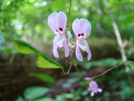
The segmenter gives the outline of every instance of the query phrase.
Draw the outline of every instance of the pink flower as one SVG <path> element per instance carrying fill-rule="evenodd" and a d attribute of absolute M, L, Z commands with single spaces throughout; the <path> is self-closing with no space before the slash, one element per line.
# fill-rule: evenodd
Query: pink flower
<path fill-rule="evenodd" d="M 48 24 L 50 28 L 55 35 L 53 43 L 53 53 L 56 58 L 60 57 L 59 56 L 57 49 L 59 47 L 60 48 L 64 48 L 66 58 L 67 57 L 69 56 L 69 49 L 66 38 L 65 37 L 65 33 L 64 35 L 66 26 L 67 19 L 66 14 L 64 12 L 60 11 L 61 12 L 56 13 L 58 12 L 53 12 L 53 13 L 49 15 L 48 20 Z"/>
<path fill-rule="evenodd" d="M 91 58 L 91 52 L 87 42 L 85 39 L 89 36 L 91 29 L 91 25 L 89 21 L 83 18 L 79 19 L 76 19 L 73 21 L 72 28 L 76 37 L 76 57 L 79 61 L 83 61 L 83 58 L 81 53 L 80 50 L 81 49 L 84 51 L 86 51 L 88 55 L 87 56 L 87 60 L 90 60 Z"/>
<path fill-rule="evenodd" d="M 98 88 L 98 86 L 96 82 L 95 81 L 91 81 L 89 84 L 89 86 L 88 90 L 91 91 L 92 91 L 91 94 L 91 96 L 94 96 L 94 93 L 101 92 L 102 92 L 102 89 L 100 88 Z"/>

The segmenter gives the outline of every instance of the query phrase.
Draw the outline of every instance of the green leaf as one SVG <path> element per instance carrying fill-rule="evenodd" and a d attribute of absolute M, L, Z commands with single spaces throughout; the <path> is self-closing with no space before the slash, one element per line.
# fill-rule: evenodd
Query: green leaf
<path fill-rule="evenodd" d="M 63 86 L 61 87 L 65 88 L 69 88 L 73 85 L 69 83 L 65 83 L 61 85 Z"/>
<path fill-rule="evenodd" d="M 64 97 L 68 99 L 70 99 L 74 97 L 74 94 L 72 93 L 64 93 Z"/>
<path fill-rule="evenodd" d="M 16 50 L 23 54 L 35 54 L 39 53 L 38 50 L 37 50 L 29 44 L 24 41 L 19 39 L 15 39 L 14 41 L 14 45 Z"/>
<path fill-rule="evenodd" d="M 36 65 L 40 68 L 63 68 L 63 66 L 49 58 L 41 53 L 29 44 L 25 42 L 24 41 L 19 39 L 15 39 L 14 41 L 15 49 L 21 53 L 24 54 L 34 54 L 38 55 L 37 62 L 36 60 Z"/>
<path fill-rule="evenodd" d="M 66 81 L 69 83 L 74 83 L 78 81 L 80 79 L 78 78 L 71 78 Z"/>
<path fill-rule="evenodd" d="M 63 66 L 58 63 L 54 61 L 42 54 L 40 54 L 40 56 L 39 54 L 36 62 L 36 65 L 41 68 L 63 68 Z"/>
<path fill-rule="evenodd" d="M 128 65 L 133 69 L 134 72 L 134 62 L 132 61 L 127 61 Z"/>
<path fill-rule="evenodd" d="M 56 100 L 54 101 L 70 101 L 68 100 L 64 97 L 64 94 L 60 95 L 58 95 L 56 96 Z"/>
<path fill-rule="evenodd" d="M 14 101 L 24 101 L 24 99 L 20 96 Z"/>
<path fill-rule="evenodd" d="M 89 91 L 87 90 L 83 91 L 81 93 L 82 96 L 85 96 L 89 94 Z"/>
<path fill-rule="evenodd" d="M 55 79 L 48 75 L 41 73 L 32 73 L 29 75 L 37 78 L 44 82 L 51 83 L 55 83 Z"/>
<path fill-rule="evenodd" d="M 31 101 L 55 101 L 55 100 L 49 97 L 43 97 L 45 98 L 41 98 L 33 100 Z"/>
<path fill-rule="evenodd" d="M 27 99 L 33 99 L 38 98 L 49 92 L 52 92 L 52 89 L 43 87 L 31 87 L 27 88 L 24 92 L 24 97 Z"/>

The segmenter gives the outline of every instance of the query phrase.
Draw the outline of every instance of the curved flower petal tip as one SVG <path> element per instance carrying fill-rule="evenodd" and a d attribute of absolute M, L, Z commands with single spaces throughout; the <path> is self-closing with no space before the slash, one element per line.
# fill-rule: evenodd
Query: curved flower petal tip
<path fill-rule="evenodd" d="M 85 80 L 90 80 L 88 81 L 93 80 L 89 77 L 86 77 Z"/>
<path fill-rule="evenodd" d="M 55 31 L 56 29 L 55 28 L 58 23 L 58 16 L 57 18 L 58 13 L 56 12 L 54 12 L 48 16 L 48 24 L 50 28 L 53 32 L 55 35 Z"/>
<path fill-rule="evenodd" d="M 83 61 L 83 58 L 79 48 L 77 44 L 76 46 L 76 51 L 75 55 L 76 53 L 76 57 L 79 61 Z"/>
<path fill-rule="evenodd" d="M 97 89 L 98 92 L 102 92 L 102 89 L 100 88 Z"/>
<path fill-rule="evenodd" d="M 59 56 L 57 49 L 57 46 L 54 42 L 53 47 L 53 54 L 57 59 Z"/>
<path fill-rule="evenodd" d="M 94 96 L 94 92 L 90 92 L 92 93 L 89 95 Z"/>
<path fill-rule="evenodd" d="M 87 60 L 89 61 L 90 60 L 92 56 L 90 48 L 88 46 L 87 52 L 88 56 L 87 54 Z"/>

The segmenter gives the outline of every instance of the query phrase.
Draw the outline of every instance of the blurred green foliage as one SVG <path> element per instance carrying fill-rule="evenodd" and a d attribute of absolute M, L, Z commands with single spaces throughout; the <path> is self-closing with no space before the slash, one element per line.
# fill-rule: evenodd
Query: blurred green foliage
<path fill-rule="evenodd" d="M 128 42 L 134 42 L 134 14 L 133 16 L 134 8 L 134 0 L 107 0 L 108 2 L 109 9 L 106 8 L 104 0 L 72 0 L 71 11 L 69 17 L 69 7 L 70 5 L 69 0 L 1 0 L 0 3 L 0 52 L 5 53 L 17 53 L 17 51 L 24 54 L 29 54 L 33 53 L 38 55 L 37 62 L 36 61 L 37 66 L 45 68 L 44 60 L 48 60 L 50 62 L 50 66 L 52 66 L 51 62 L 53 62 L 53 60 L 47 58 L 39 52 L 36 49 L 39 44 L 43 44 L 42 45 L 51 43 L 54 36 L 47 24 L 47 18 L 52 12 L 63 11 L 66 13 L 69 19 L 68 26 L 70 26 L 66 29 L 71 30 L 71 25 L 74 19 L 83 17 L 89 20 L 92 25 L 92 29 L 90 37 L 91 39 L 96 38 L 98 39 L 96 40 L 89 44 L 94 44 L 95 42 L 99 44 L 100 40 L 99 39 L 101 37 L 116 40 L 114 32 L 111 21 L 109 16 L 109 12 L 113 14 L 116 22 L 119 28 L 122 38 Z M 134 86 L 132 78 L 134 76 L 131 68 L 128 73 L 124 68 L 125 66 L 122 66 L 123 68 L 118 68 L 99 78 L 97 78 L 98 83 L 102 84 L 101 87 L 105 90 L 101 96 L 97 95 L 97 97 L 93 98 L 89 97 L 89 92 L 88 92 L 84 81 L 78 78 L 78 73 L 74 72 L 69 74 L 70 79 L 67 80 L 67 83 L 62 84 L 62 88 L 67 88 L 71 87 L 74 83 L 78 83 L 82 87 L 77 89 L 72 93 L 64 93 L 55 97 L 55 99 L 48 97 L 41 97 L 49 92 L 53 92 L 53 90 L 48 88 L 42 87 L 33 87 L 27 88 L 24 92 L 24 98 L 20 96 L 15 101 L 24 101 L 24 99 L 29 101 L 75 101 L 83 99 L 83 101 L 111 101 L 112 98 L 118 101 L 124 100 L 130 101 L 134 100 L 133 94 L 134 92 Z M 83 65 L 84 69 L 83 75 L 88 77 L 88 71 L 94 67 L 109 67 L 114 66 L 120 63 L 121 61 L 120 59 L 109 58 L 103 59 L 90 62 L 82 62 L 84 63 L 75 62 L 79 65 Z M 52 77 L 39 73 L 35 73 L 30 75 L 35 77 L 45 82 L 49 83 L 53 83 L 56 81 Z M 126 51 L 128 57 L 133 58 L 134 51 L 134 47 L 129 47 Z M 9 39 L 11 38 L 15 39 L 18 38 L 23 39 L 20 41 L 16 40 L 12 41 Z M 61 65 L 54 62 L 54 65 L 58 66 L 58 68 L 63 68 Z M 133 68 L 133 63 L 129 61 L 129 65 Z M 35 48 L 32 47 L 34 44 Z M 23 50 L 22 48 L 27 48 Z M 25 40 L 26 42 L 21 41 Z M 28 42 L 29 44 L 25 43 Z M 101 45 L 100 46 L 101 49 Z"/>
<path fill-rule="evenodd" d="M 15 48 L 17 51 L 23 54 L 36 54 L 38 57 L 36 63 L 37 66 L 41 68 L 63 68 L 63 66 L 58 63 L 55 61 L 54 61 L 43 54 L 41 53 L 32 46 L 29 44 L 19 39 L 13 39 Z"/>
<path fill-rule="evenodd" d="M 52 12 L 57 11 L 64 11 L 68 16 L 69 7 L 69 0 L 18 0 L 4 0 L 0 2 L 1 9 L 0 18 L 1 28 L 0 26 L 0 31 L 13 37 L 20 37 L 28 41 L 37 42 L 42 42 L 43 40 L 47 40 L 53 38 L 53 35 L 49 28 L 47 24 L 47 18 Z M 108 0 L 109 9 L 106 8 L 103 0 L 72 0 L 71 11 L 71 15 L 69 16 L 69 20 L 68 24 L 70 27 L 69 29 L 71 30 L 71 24 L 74 19 L 83 17 L 88 19 L 91 22 L 92 26 L 92 35 L 90 36 L 109 37 L 114 38 L 114 33 L 108 12 L 112 12 L 122 35 L 123 39 L 132 40 L 134 41 L 134 38 L 130 36 L 134 36 L 134 29 L 133 31 L 134 26 L 133 15 L 134 9 L 133 4 L 134 6 L 134 0 L 117 0 L 119 1 L 113 0 Z"/>
<path fill-rule="evenodd" d="M 58 90 L 65 88 L 65 89 L 69 89 L 73 92 L 65 92 L 59 95 L 59 94 L 54 98 L 45 96 L 46 94 L 51 92 L 55 94 L 56 94 L 57 91 L 55 89 L 45 88 L 46 87 L 40 89 L 40 87 L 30 87 L 26 89 L 25 90 L 23 94 L 24 94 L 24 98 L 23 98 L 19 96 L 16 100 L 17 101 L 21 101 L 25 100 L 32 101 L 69 101 L 109 101 L 113 100 L 120 101 L 125 101 L 127 98 L 127 101 L 131 101 L 134 100 L 133 94 L 134 92 L 133 84 L 130 77 L 131 76 L 133 75 L 134 77 L 132 70 L 131 70 L 128 72 L 127 72 L 123 69 L 117 68 L 117 69 L 112 71 L 105 75 L 101 77 L 96 79 L 97 83 L 98 83 L 99 87 L 103 89 L 103 92 L 101 93 L 95 94 L 95 96 L 93 97 L 90 96 L 90 91 L 87 90 L 88 87 L 87 82 L 86 82 L 82 79 L 79 77 L 78 79 L 78 74 L 76 75 L 75 73 L 77 72 L 72 72 L 71 75 L 68 76 L 71 77 L 67 79 L 67 81 L 61 84 L 62 87 Z M 87 72 L 82 72 L 83 76 L 87 76 Z M 74 90 L 73 87 L 77 85 L 79 85 L 77 89 Z M 37 93 L 37 92 L 41 92 L 35 96 L 33 95 Z M 29 97 L 30 95 L 30 99 Z M 102 84 L 104 85 L 101 85 Z"/>
<path fill-rule="evenodd" d="M 30 73 L 30 74 L 31 77 L 35 77 L 39 79 L 44 82 L 51 83 L 55 83 L 57 81 L 55 79 L 48 75 L 41 73 Z"/>
<path fill-rule="evenodd" d="M 41 100 L 36 98 L 38 98 L 49 92 L 53 92 L 53 90 L 49 88 L 41 87 L 31 87 L 27 88 L 24 92 L 24 96 L 27 100 L 34 101 L 38 101 L 36 100 L 40 101 Z M 17 101 L 24 101 L 22 97 L 19 96 L 16 100 Z M 47 98 L 43 99 L 41 97 L 42 100 L 41 101 L 45 100 L 46 101 L 46 99 L 49 100 Z"/>

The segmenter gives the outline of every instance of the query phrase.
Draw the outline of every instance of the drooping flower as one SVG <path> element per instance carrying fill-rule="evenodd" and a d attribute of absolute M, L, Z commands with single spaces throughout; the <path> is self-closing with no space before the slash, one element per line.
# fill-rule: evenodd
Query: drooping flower
<path fill-rule="evenodd" d="M 91 58 L 91 52 L 87 42 L 85 39 L 89 36 L 91 29 L 91 25 L 89 21 L 83 18 L 79 19 L 76 19 L 73 21 L 72 28 L 76 37 L 76 51 L 75 55 L 76 53 L 76 57 L 79 61 L 83 61 L 83 58 L 81 53 L 80 50 L 81 49 L 84 51 L 86 51 L 88 55 L 87 56 L 87 60 L 90 60 Z"/>
<path fill-rule="evenodd" d="M 53 13 L 49 15 L 48 20 L 48 24 L 50 28 L 55 35 L 53 42 L 53 53 L 56 58 L 60 57 L 59 56 L 57 49 L 58 48 L 64 48 L 66 58 L 67 57 L 69 56 L 69 49 L 66 38 L 65 37 L 65 30 L 66 26 L 67 18 L 66 14 L 64 12 L 60 11 L 61 12 L 53 12 Z"/>
<path fill-rule="evenodd" d="M 92 91 L 91 94 L 91 96 L 94 96 L 94 93 L 101 92 L 102 92 L 102 89 L 100 88 L 98 88 L 98 84 L 94 81 L 91 81 L 89 84 L 89 86 L 88 91 Z"/>

